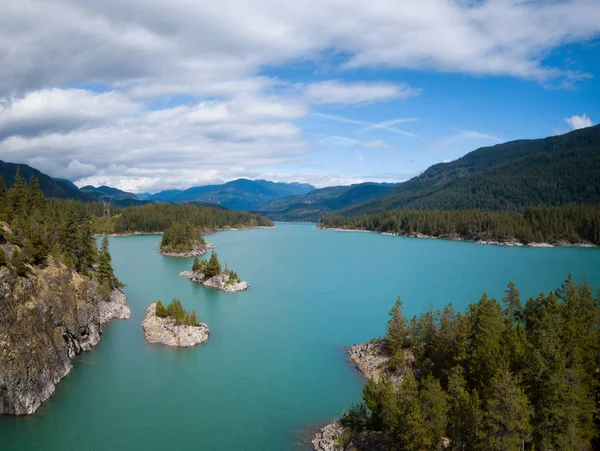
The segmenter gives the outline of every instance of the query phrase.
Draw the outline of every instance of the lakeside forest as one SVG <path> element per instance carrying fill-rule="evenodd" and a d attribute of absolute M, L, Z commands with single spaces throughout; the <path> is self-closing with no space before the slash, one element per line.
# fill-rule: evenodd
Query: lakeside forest
<path fill-rule="evenodd" d="M 0 221 L 5 222 L 0 232 L 0 266 L 5 266 L 20 277 L 27 277 L 31 267 L 45 267 L 50 256 L 56 263 L 62 263 L 82 275 L 97 279 L 107 301 L 113 288 L 118 288 L 123 285 L 114 274 L 108 249 L 108 240 L 104 238 L 99 252 L 93 233 L 93 217 L 87 213 L 94 207 L 77 201 L 45 198 L 35 177 L 28 182 L 17 173 L 15 181 L 10 189 L 6 190 L 3 181 L 0 177 Z"/>
<path fill-rule="evenodd" d="M 379 381 L 370 381 L 364 386 L 362 403 L 353 406 L 342 416 L 341 423 L 345 429 L 339 440 L 344 449 L 351 445 L 355 449 L 424 450 L 475 450 L 496 451 L 527 449 L 534 450 L 591 450 L 600 447 L 600 293 L 584 281 L 578 286 L 570 276 L 561 287 L 547 295 L 541 294 L 522 303 L 518 289 L 513 283 L 509 285 L 501 302 L 484 296 L 476 303 L 469 305 L 465 313 L 458 313 L 449 305 L 441 311 L 430 311 L 410 320 L 404 316 L 400 299 L 391 310 L 385 337 L 379 341 L 389 361 Z"/>
<path fill-rule="evenodd" d="M 523 212 L 492 212 L 477 210 L 444 211 L 438 210 L 392 210 L 373 215 L 351 216 L 324 216 L 319 223 L 319 227 L 355 230 L 363 230 L 402 235 L 419 235 L 468 240 L 517 241 L 523 243 L 583 243 L 600 244 L 600 206 L 576 205 L 569 205 L 560 207 L 529 207 Z"/>

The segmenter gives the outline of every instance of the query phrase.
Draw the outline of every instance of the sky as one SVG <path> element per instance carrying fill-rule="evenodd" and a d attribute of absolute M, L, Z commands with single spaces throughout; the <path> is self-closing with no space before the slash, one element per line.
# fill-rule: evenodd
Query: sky
<path fill-rule="evenodd" d="M 79 186 L 104 184 L 135 192 L 149 192 L 223 182 L 238 178 L 307 182 L 319 187 L 368 181 L 397 182 L 414 177 L 433 164 L 454 160 L 477 148 L 517 139 L 546 137 L 593 125 L 600 120 L 600 0 L 246 0 L 0 0 L 0 160 L 30 165 L 50 175 L 70 179 Z"/>

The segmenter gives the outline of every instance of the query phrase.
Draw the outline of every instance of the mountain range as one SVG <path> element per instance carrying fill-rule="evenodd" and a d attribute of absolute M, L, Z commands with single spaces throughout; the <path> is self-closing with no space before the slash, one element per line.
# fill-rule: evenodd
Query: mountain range
<path fill-rule="evenodd" d="M 114 204 L 123 206 L 144 204 L 149 202 L 196 203 L 200 205 L 214 205 L 237 210 L 250 210 L 276 220 L 315 221 L 327 214 L 355 215 L 376 213 L 396 208 L 453 210 L 470 209 L 523 211 L 526 207 L 539 205 L 556 206 L 573 203 L 582 204 L 600 204 L 600 125 L 542 139 L 515 141 L 475 150 L 452 162 L 433 165 L 419 176 L 398 184 L 373 183 L 369 182 L 347 186 L 335 186 L 317 189 L 313 185 L 298 183 L 281 183 L 262 180 L 239 179 L 218 185 L 197 186 L 184 190 L 166 190 L 154 194 L 146 193 L 135 194 L 106 186 L 85 186 L 79 189 L 67 179 L 54 179 L 27 165 L 8 163 L 0 160 L 0 172 L 7 185 L 11 187 L 18 166 L 24 178 L 37 177 L 45 196 L 91 201 L 105 195 L 113 196 Z"/>

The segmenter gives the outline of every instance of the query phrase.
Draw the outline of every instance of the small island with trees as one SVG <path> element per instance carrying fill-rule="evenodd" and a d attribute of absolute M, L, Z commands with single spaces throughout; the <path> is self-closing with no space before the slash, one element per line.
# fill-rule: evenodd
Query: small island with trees
<path fill-rule="evenodd" d="M 213 251 L 209 260 L 199 261 L 196 255 L 193 262 L 192 271 L 182 271 L 179 275 L 187 278 L 194 282 L 205 286 L 219 289 L 228 292 L 234 292 L 246 290 L 250 285 L 246 282 L 241 280 L 237 274 L 226 266 L 223 270 L 217 256 L 216 252 Z"/>
<path fill-rule="evenodd" d="M 159 248 L 160 253 L 167 256 L 184 257 L 191 257 L 206 254 L 207 250 L 211 246 L 206 243 L 199 230 L 189 223 L 181 223 L 175 222 L 165 230 Z"/>
<path fill-rule="evenodd" d="M 191 347 L 202 343 L 208 340 L 210 332 L 206 324 L 201 323 L 198 319 L 195 311 L 189 312 L 186 311 L 179 300 L 174 299 L 167 307 L 159 300 L 148 307 L 145 318 L 142 324 L 145 333 L 145 337 L 148 342 L 154 344 L 164 344 L 168 346 L 179 347 Z"/>

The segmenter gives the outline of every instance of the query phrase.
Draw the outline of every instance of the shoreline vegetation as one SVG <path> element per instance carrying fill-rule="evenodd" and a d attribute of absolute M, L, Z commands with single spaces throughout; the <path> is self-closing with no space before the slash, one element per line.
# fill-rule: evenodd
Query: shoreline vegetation
<path fill-rule="evenodd" d="M 561 287 L 547 295 L 541 294 L 522 305 L 517 287 L 510 282 L 501 301 L 482 296 L 478 302 L 469 305 L 464 314 L 455 312 L 451 303 L 441 311 L 430 311 L 410 320 L 402 313 L 402 304 L 399 299 L 391 310 L 385 337 L 349 347 L 348 358 L 366 378 L 361 403 L 353 405 L 336 421 L 329 423 L 313 434 L 311 442 L 316 451 L 412 450 L 463 449 L 476 450 L 535 449 L 597 449 L 600 432 L 600 375 L 597 358 L 600 353 L 600 293 L 584 281 L 578 286 L 570 275 Z"/>
<path fill-rule="evenodd" d="M 195 311 L 189 312 L 185 311 L 180 301 L 174 298 L 171 303 L 166 306 L 159 300 L 152 304 L 148 307 L 142 325 L 147 342 L 153 344 L 162 344 L 174 347 L 189 347 L 197 345 L 207 341 L 210 335 L 210 331 L 207 325 L 199 321 Z"/>
<path fill-rule="evenodd" d="M 231 270 L 227 266 L 223 270 L 216 254 L 217 253 L 213 251 L 209 260 L 199 261 L 196 255 L 194 259 L 192 271 L 183 271 L 178 275 L 187 278 L 191 281 L 205 286 L 218 289 L 227 292 L 235 292 L 247 290 L 250 285 L 246 282 L 241 280 L 235 271 Z"/>
<path fill-rule="evenodd" d="M 24 180 L 17 169 L 13 185 L 8 191 L 0 175 L 0 414 L 22 415 L 33 414 L 55 392 L 56 386 L 72 369 L 74 356 L 90 350 L 99 343 L 104 324 L 115 318 L 127 319 L 130 315 L 127 298 L 121 290 L 124 286 L 114 274 L 107 237 L 102 238 L 99 250 L 97 241 L 93 235 L 93 218 L 85 205 L 79 202 L 44 198 L 37 179 Z"/>
<path fill-rule="evenodd" d="M 600 243 L 600 206 L 569 205 L 561 207 L 537 207 L 527 209 L 524 213 L 514 212 L 485 212 L 478 210 L 448 211 L 430 210 L 392 210 L 373 215 L 345 217 L 339 216 L 324 216 L 316 227 L 323 229 L 343 231 L 372 232 L 395 236 L 469 241 L 484 244 L 508 246 L 549 247 L 562 246 L 585 247 L 598 247 Z"/>
<path fill-rule="evenodd" d="M 192 257 L 206 254 L 208 245 L 198 230 L 189 224 L 174 223 L 164 231 L 161 242 L 158 249 L 161 254 L 166 256 L 183 257 Z"/>

